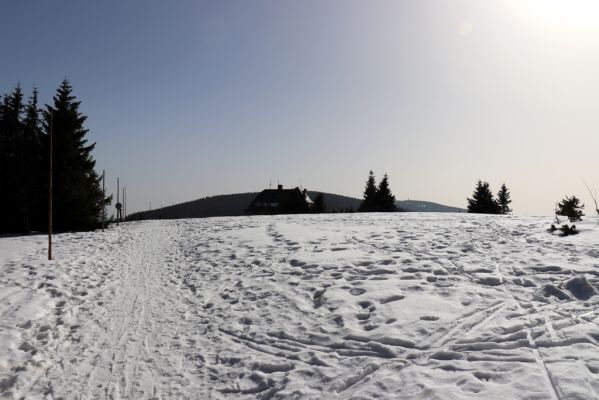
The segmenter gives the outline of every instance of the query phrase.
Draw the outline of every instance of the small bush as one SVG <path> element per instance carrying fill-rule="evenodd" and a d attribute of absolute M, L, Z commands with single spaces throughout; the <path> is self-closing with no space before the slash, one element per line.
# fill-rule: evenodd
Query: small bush
<path fill-rule="evenodd" d="M 573 235 L 577 234 L 578 232 L 575 225 L 567 226 L 569 225 L 565 224 L 560 228 L 561 233 L 562 231 L 562 236 L 566 236 Z"/>

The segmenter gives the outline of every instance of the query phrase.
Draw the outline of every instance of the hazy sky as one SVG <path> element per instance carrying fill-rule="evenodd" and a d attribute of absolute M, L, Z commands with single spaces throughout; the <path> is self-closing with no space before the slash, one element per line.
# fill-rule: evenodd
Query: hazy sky
<path fill-rule="evenodd" d="M 185 201 L 209 195 L 262 190 L 272 182 L 359 197 L 370 169 L 379 177 L 387 171 L 395 197 L 427 200 L 464 207 L 478 178 L 489 181 L 495 192 L 504 180 L 512 191 L 513 207 L 518 214 L 548 214 L 565 194 L 575 194 L 591 203 L 580 178 L 599 187 L 599 2 L 595 0 L 470 0 L 354 1 L 344 0 L 260 1 L 134 0 L 86 1 L 74 0 L 3 1 L 0 7 L 0 40 L 2 50 L 0 92 L 9 92 L 19 81 L 28 94 L 35 84 L 47 103 L 63 78 L 70 79 L 87 115 L 90 140 L 98 142 L 94 155 L 98 170 L 105 168 L 112 188 L 118 175 L 128 188 L 128 212 Z"/>

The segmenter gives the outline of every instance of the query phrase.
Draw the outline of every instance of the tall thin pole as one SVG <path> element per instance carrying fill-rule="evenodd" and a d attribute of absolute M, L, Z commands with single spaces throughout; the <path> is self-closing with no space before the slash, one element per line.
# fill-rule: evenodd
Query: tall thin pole
<path fill-rule="evenodd" d="M 104 232 L 105 227 L 106 207 L 105 187 L 105 170 L 103 170 L 102 179 L 102 187 L 103 197 L 102 202 L 103 206 L 102 215 L 102 232 Z"/>
<path fill-rule="evenodd" d="M 124 207 L 125 201 L 125 187 L 124 185 L 122 192 L 122 196 L 123 200 L 122 207 L 121 218 L 124 219 L 125 215 L 124 217 L 125 205 Z"/>
<path fill-rule="evenodd" d="M 120 209 L 118 208 L 120 205 L 119 200 L 120 202 L 119 193 L 120 193 L 119 178 L 117 177 L 117 215 L 116 222 L 117 220 L 117 226 L 119 225 Z"/>
<path fill-rule="evenodd" d="M 52 200 L 53 194 L 53 113 L 51 110 L 50 115 L 49 156 L 49 166 L 48 207 L 48 260 L 52 260 L 52 228 L 53 220 L 52 216 L 53 210 Z"/>

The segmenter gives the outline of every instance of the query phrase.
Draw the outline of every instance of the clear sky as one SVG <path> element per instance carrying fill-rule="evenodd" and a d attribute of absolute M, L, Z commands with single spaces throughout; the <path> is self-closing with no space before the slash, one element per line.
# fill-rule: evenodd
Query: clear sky
<path fill-rule="evenodd" d="M 210 195 L 262 190 L 272 182 L 360 197 L 369 170 L 389 174 L 392 190 L 398 199 L 420 199 L 464 207 L 478 178 L 489 181 L 495 192 L 504 181 L 512 191 L 513 207 L 518 214 L 550 214 L 556 202 L 568 194 L 577 194 L 588 206 L 591 201 L 580 178 L 599 187 L 599 2 L 595 0 L 454 0 L 369 1 L 334 0 L 270 1 L 127 0 L 89 1 L 73 0 L 3 1 L 0 7 L 0 93 L 9 92 L 19 81 L 28 94 L 35 84 L 46 104 L 63 78 L 69 78 L 88 118 L 89 139 L 98 143 L 94 154 L 98 170 L 106 169 L 110 185 L 115 187 L 117 174 L 128 187 L 128 212 L 190 200 Z"/>

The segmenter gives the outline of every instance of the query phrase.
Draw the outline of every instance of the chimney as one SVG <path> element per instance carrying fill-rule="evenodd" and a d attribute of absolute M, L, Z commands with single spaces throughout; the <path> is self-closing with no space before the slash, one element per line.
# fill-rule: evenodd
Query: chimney
<path fill-rule="evenodd" d="M 282 184 L 278 184 L 277 190 L 278 189 L 279 190 L 283 190 L 283 185 Z"/>

